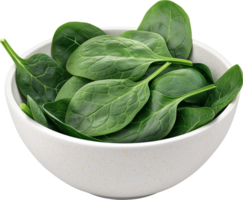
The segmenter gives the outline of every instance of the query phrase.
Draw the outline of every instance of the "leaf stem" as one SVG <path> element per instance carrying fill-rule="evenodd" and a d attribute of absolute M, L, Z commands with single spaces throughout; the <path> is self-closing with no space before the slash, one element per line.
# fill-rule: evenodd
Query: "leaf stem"
<path fill-rule="evenodd" d="M 160 61 L 170 62 L 174 64 L 180 64 L 188 66 L 192 66 L 194 64 L 192 62 L 188 60 L 175 58 L 169 57 L 165 57 L 161 56 L 161 60 Z"/>
<path fill-rule="evenodd" d="M 165 64 L 152 74 L 150 76 L 140 82 L 148 82 L 152 80 L 153 79 L 158 75 L 165 69 L 172 64 L 170 62 L 166 62 Z"/>
<path fill-rule="evenodd" d="M 31 118 L 33 119 L 33 116 L 29 108 L 26 104 L 22 103 L 20 105 L 21 110 L 27 115 Z"/>
<path fill-rule="evenodd" d="M 15 64 L 20 63 L 21 63 L 21 59 L 22 60 L 15 52 L 11 47 L 7 41 L 5 40 L 7 39 L 1 39 L 0 41 L 5 49 L 8 53 L 15 63 Z"/>
<path fill-rule="evenodd" d="M 186 94 L 181 96 L 182 100 L 184 100 L 186 98 L 190 97 L 199 93 L 204 92 L 215 88 L 217 87 L 213 84 L 212 84 L 210 85 L 209 85 L 205 87 L 199 89 Z"/>

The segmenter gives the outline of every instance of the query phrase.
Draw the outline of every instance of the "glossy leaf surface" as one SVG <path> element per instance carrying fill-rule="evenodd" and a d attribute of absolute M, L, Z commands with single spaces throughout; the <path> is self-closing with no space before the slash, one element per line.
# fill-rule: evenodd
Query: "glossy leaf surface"
<path fill-rule="evenodd" d="M 79 89 L 91 81 L 85 78 L 79 77 L 77 77 L 73 76 L 63 85 L 56 97 L 55 101 L 65 98 L 72 98 Z"/>
<path fill-rule="evenodd" d="M 69 104 L 66 116 L 65 122 L 80 132 L 86 135 L 91 136 L 96 136 L 108 134 L 117 131 L 121 129 L 131 122 L 132 120 L 145 104 L 149 98 L 150 92 L 148 85 L 149 81 L 171 64 L 167 63 L 148 78 L 140 82 L 134 82 L 128 79 L 124 79 L 104 80 L 92 82 L 86 85 L 79 90 L 74 96 Z"/>
<path fill-rule="evenodd" d="M 28 116 L 33 119 L 32 113 L 31 112 L 29 108 L 25 103 L 21 103 L 20 106 L 21 110 Z"/>
<path fill-rule="evenodd" d="M 193 63 L 192 69 L 193 68 L 197 70 L 207 79 L 209 83 L 213 84 L 214 82 L 212 74 L 209 68 L 205 65 L 201 63 Z M 182 68 L 189 68 L 191 67 L 185 66 Z"/>
<path fill-rule="evenodd" d="M 66 98 L 68 99 L 63 99 L 53 102 L 44 104 L 43 107 L 43 109 L 46 114 L 50 119 L 63 134 L 78 138 L 93 141 L 100 141 L 100 140 L 90 137 L 87 136 L 80 133 L 76 130 L 68 125 L 64 123 L 67 110 L 69 104 L 71 100 L 71 98 Z"/>
<path fill-rule="evenodd" d="M 214 119 L 215 115 L 214 111 L 211 109 L 206 107 L 203 107 L 199 108 L 184 108 L 178 109 L 177 114 L 177 118 L 175 124 L 173 128 L 169 134 L 166 138 L 169 138 L 179 136 L 197 129 L 205 125 Z"/>
<path fill-rule="evenodd" d="M 161 62 L 157 62 L 159 63 L 154 63 L 150 65 L 148 69 L 144 75 L 140 80 L 143 80 L 150 76 L 152 74 L 160 68 L 162 64 Z M 169 72 L 177 70 L 182 69 L 180 65 L 176 64 L 172 64 L 159 74 L 156 78 L 158 78 Z"/>
<path fill-rule="evenodd" d="M 32 115 L 34 120 L 40 124 L 48 128 L 50 128 L 50 126 L 45 116 L 42 111 L 42 110 L 34 100 L 29 96 L 27 96 L 27 104 L 30 109 Z"/>
<path fill-rule="evenodd" d="M 201 107 L 197 104 L 193 103 L 188 103 L 184 101 L 183 101 L 178 105 L 178 109 L 183 108 L 198 108 Z"/>
<path fill-rule="evenodd" d="M 143 43 L 149 47 L 155 54 L 167 57 L 172 57 L 168 49 L 165 41 L 163 37 L 160 35 L 156 33 L 146 31 L 142 31 L 132 30 L 131 31 L 127 31 L 121 34 L 120 37 L 122 37 L 134 40 L 139 41 Z"/>
<path fill-rule="evenodd" d="M 243 68 L 241 67 L 240 66 L 240 70 L 242 78 L 243 80 Z M 241 89 L 243 90 L 243 82 L 242 85 Z"/>
<path fill-rule="evenodd" d="M 144 17 L 138 29 L 139 30 L 154 32 L 160 34 L 165 40 L 170 53 L 173 57 L 185 59 L 189 57 L 192 47 L 192 34 L 191 29 L 190 20 L 186 12 L 178 5 L 173 2 L 165 0 L 162 0 L 153 5 L 147 12 Z"/>
<path fill-rule="evenodd" d="M 172 57 L 166 45 L 166 43 L 164 39 L 161 35 L 151 32 L 143 31 L 136 31 L 132 30 L 134 31 L 127 31 L 121 34 L 120 36 L 126 38 L 134 40 L 139 41 L 148 46 L 155 54 L 167 57 Z M 138 80 L 143 80 L 159 69 L 163 64 L 164 63 L 158 62 L 156 63 L 152 63 L 142 78 Z M 162 76 L 164 74 L 174 70 L 181 69 L 180 65 L 178 64 L 172 64 L 157 76 L 158 77 Z"/>
<path fill-rule="evenodd" d="M 46 127 L 55 131 L 57 130 L 54 124 L 47 118 L 46 117 L 44 114 L 44 113 L 42 109 L 31 97 L 27 95 L 27 106 L 28 106 L 32 116 L 32 119 L 36 121 L 38 123 Z"/>
<path fill-rule="evenodd" d="M 9 45 L 6 40 L 2 39 L 1 42 L 15 63 L 17 72 L 16 79 L 17 84 L 22 94 L 23 94 L 26 98 L 28 94 L 40 107 L 44 103 L 54 101 L 58 92 L 62 86 L 71 76 L 54 60 L 50 57 L 45 54 L 40 53 L 34 55 L 27 59 L 23 59 L 18 56 Z"/>
<path fill-rule="evenodd" d="M 52 44 L 52 54 L 55 60 L 64 68 L 69 57 L 73 52 L 78 47 L 83 43 L 88 40 L 94 37 L 102 35 L 106 35 L 105 34 L 102 30 L 95 26 L 91 24 L 82 22 L 69 22 L 60 26 L 56 31 L 53 37 Z"/>
<path fill-rule="evenodd" d="M 180 102 L 189 97 L 194 95 L 211 89 L 215 87 L 214 85 L 211 85 L 178 97 L 170 97 L 166 96 L 159 92 L 155 90 L 151 90 L 151 96 L 148 102 L 143 109 L 142 109 L 131 123 L 123 129 L 115 133 L 99 137 L 98 138 L 105 142 L 124 143 L 130 143 L 145 142 L 154 141 L 162 139 L 167 136 L 167 135 L 171 130 L 175 122 L 176 118 L 177 107 Z"/>
<path fill-rule="evenodd" d="M 107 36 L 100 36 L 91 39 L 84 43 L 79 47 L 75 50 L 68 60 L 67 65 L 67 71 L 76 76 L 84 77 L 92 80 L 115 79 L 124 79 L 128 78 L 134 81 L 140 79 L 145 73 L 150 65 L 155 62 L 168 62 L 187 65 L 193 65 L 190 61 L 168 57 L 165 57 L 157 55 L 147 46 L 141 42 L 117 36 Z"/>
<path fill-rule="evenodd" d="M 209 107 L 213 109 L 216 115 L 228 105 L 237 95 L 240 91 L 242 87 L 243 82 L 243 78 L 242 71 L 239 65 L 234 65 L 236 66 L 231 67 L 228 71 L 215 82 L 216 88 L 210 92 L 210 94 L 205 105 L 207 107 Z"/>
<path fill-rule="evenodd" d="M 196 69 L 190 68 L 186 69 L 182 69 L 174 71 L 172 71 L 158 78 L 152 83 L 151 88 L 153 90 L 155 90 L 167 96 L 174 97 L 180 96 L 186 94 L 190 92 L 204 87 L 208 85 L 210 85 L 209 84 L 205 77 L 199 72 Z M 206 101 L 208 94 L 208 92 L 204 92 L 194 96 L 187 99 L 185 99 L 185 101 L 191 103 L 204 104 Z"/>

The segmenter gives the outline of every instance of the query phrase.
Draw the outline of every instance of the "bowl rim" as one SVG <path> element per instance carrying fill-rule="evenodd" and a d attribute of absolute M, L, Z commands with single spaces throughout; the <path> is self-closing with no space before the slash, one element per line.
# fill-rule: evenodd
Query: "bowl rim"
<path fill-rule="evenodd" d="M 135 143 L 107 143 L 92 141 L 85 140 L 73 137 L 59 133 L 43 126 L 27 116 L 20 108 L 14 98 L 12 91 L 13 78 L 15 78 L 15 74 L 16 70 L 15 65 L 13 64 L 7 76 L 5 83 L 5 92 L 6 98 L 8 102 L 9 107 L 11 106 L 15 113 L 14 114 L 21 118 L 27 126 L 29 125 L 35 128 L 39 131 L 53 138 L 78 145 L 93 147 L 119 149 L 138 149 L 146 147 L 154 147 L 162 145 L 169 145 L 173 143 L 176 143 L 206 132 L 210 129 L 215 125 L 219 123 L 227 117 L 227 115 L 231 113 L 237 105 L 240 95 L 238 94 L 234 99 L 220 115 L 215 119 L 206 125 L 200 128 L 186 134 L 171 138 L 163 140 L 149 142 Z M 228 70 L 231 66 L 231 65 L 226 58 L 216 51 L 210 47 L 194 39 L 192 43 L 204 49 L 213 54 L 227 66 Z M 51 43 L 52 39 L 49 39 L 36 45 L 20 56 L 23 58 L 25 58 L 35 50 Z M 118 30 L 124 31 L 129 30 L 134 30 L 130 27 L 116 27 L 112 28 L 100 28 L 105 31 Z"/>

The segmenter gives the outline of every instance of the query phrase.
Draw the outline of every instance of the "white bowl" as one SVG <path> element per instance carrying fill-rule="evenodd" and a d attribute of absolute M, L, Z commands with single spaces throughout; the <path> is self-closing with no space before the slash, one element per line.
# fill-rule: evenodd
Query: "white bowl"
<path fill-rule="evenodd" d="M 203 165 L 214 152 L 223 140 L 227 133 L 233 120 L 239 99 L 239 95 L 233 100 L 218 118 L 201 128 L 184 135 L 170 139 L 153 142 L 130 144 L 116 144 L 95 142 L 78 139 L 61 134 L 48 129 L 32 120 L 24 114 L 18 106 L 24 100 L 17 87 L 15 79 L 15 66 L 12 66 L 6 81 L 6 97 L 13 121 L 19 134 L 26 145 L 39 162 L 52 173 L 60 179 L 70 185 L 83 191 L 103 197 L 116 198 L 135 198 L 150 195 L 162 191 L 175 185 L 184 180 L 191 175 Z M 190 59 L 194 62 L 201 62 L 209 66 L 215 79 L 216 80 L 231 67 L 230 63 L 223 57 L 215 51 L 202 43 L 195 41 L 193 43 L 193 51 Z M 24 59 L 36 53 L 45 53 L 51 56 L 51 39 L 34 47 L 23 55 Z M 108 35 L 117 35 L 129 29 L 103 29 Z"/>

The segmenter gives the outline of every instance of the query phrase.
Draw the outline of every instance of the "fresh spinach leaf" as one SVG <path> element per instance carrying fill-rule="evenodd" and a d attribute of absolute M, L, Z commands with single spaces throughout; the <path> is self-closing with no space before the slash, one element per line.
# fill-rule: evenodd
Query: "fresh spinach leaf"
<path fill-rule="evenodd" d="M 242 71 L 239 65 L 236 65 L 232 67 L 218 79 L 215 83 L 216 88 L 210 92 L 210 94 L 205 105 L 207 107 L 209 107 L 213 109 L 216 115 L 230 103 L 237 95 L 240 91 L 242 87 L 243 82 L 243 78 Z"/>
<path fill-rule="evenodd" d="M 127 31 L 121 34 L 120 37 L 122 37 L 134 40 L 139 41 L 143 43 L 149 47 L 155 54 L 166 57 L 172 57 L 168 49 L 165 41 L 163 37 L 160 35 L 156 33 L 155 33 L 144 31 L 130 30 L 132 31 Z"/>
<path fill-rule="evenodd" d="M 153 90 L 155 90 L 167 96 L 174 97 L 180 96 L 186 94 L 190 92 L 204 87 L 208 85 L 210 85 L 209 84 L 205 77 L 199 72 L 196 69 L 190 68 L 186 69 L 182 69 L 174 71 L 172 71 L 158 78 L 152 83 L 151 88 Z M 204 92 L 184 100 L 187 102 L 190 103 L 204 104 L 205 103 L 208 96 L 208 92 Z"/>
<path fill-rule="evenodd" d="M 192 47 L 192 34 L 191 29 L 190 20 L 186 12 L 178 5 L 173 2 L 165 0 L 161 0 L 154 5 L 148 10 L 143 19 L 138 29 L 139 30 L 154 32 L 160 34 L 165 40 L 170 53 L 173 57 L 185 59 L 189 57 Z"/>
<path fill-rule="evenodd" d="M 167 135 L 171 130 L 176 120 L 176 116 L 177 108 L 178 104 L 185 99 L 196 94 L 215 88 L 214 84 L 205 87 L 181 96 L 177 97 L 169 97 L 155 90 L 151 90 L 151 96 L 149 100 L 145 106 L 137 115 L 133 121 L 127 126 L 123 129 L 115 133 L 103 136 L 97 137 L 99 139 L 105 142 L 122 143 L 133 143 L 154 141 L 162 139 L 167 136 Z"/>
<path fill-rule="evenodd" d="M 32 113 L 31 112 L 29 108 L 25 103 L 21 103 L 20 106 L 21 110 L 28 116 L 33 119 Z"/>
<path fill-rule="evenodd" d="M 166 43 L 164 39 L 161 35 L 155 33 L 144 31 L 138 31 L 134 30 L 132 31 L 127 31 L 121 34 L 120 36 L 126 38 L 142 42 L 143 43 L 149 47 L 155 54 L 162 56 L 168 57 L 172 57 L 166 45 Z M 160 68 L 163 64 L 164 63 L 158 62 L 156 63 L 152 63 L 142 78 L 138 80 L 143 80 L 145 79 Z M 161 74 L 156 77 L 158 77 L 162 76 L 164 74 L 174 70 L 181 69 L 180 65 L 178 64 L 173 64 L 166 68 Z"/>
<path fill-rule="evenodd" d="M 175 124 L 173 128 L 166 138 L 170 138 L 185 134 L 186 133 L 190 132 L 199 128 L 205 125 L 214 119 L 215 115 L 214 111 L 210 108 L 204 107 L 200 107 L 202 108 L 184 108 L 178 109 L 177 114 L 177 118 Z"/>
<path fill-rule="evenodd" d="M 132 121 L 132 120 L 145 104 L 149 98 L 150 92 L 148 84 L 153 78 L 171 64 L 167 63 L 148 78 L 140 82 L 134 82 L 128 79 L 123 79 L 103 80 L 92 82 L 86 85 L 79 90 L 74 96 L 69 104 L 65 120 L 65 123 L 71 126 L 80 132 L 86 135 L 91 136 L 96 136 L 108 134 L 119 130 L 123 128 Z"/>
<path fill-rule="evenodd" d="M 55 101 L 65 98 L 72 98 L 79 89 L 88 83 L 92 81 L 82 77 L 76 77 L 74 76 L 68 80 L 62 87 L 56 97 Z"/>
<path fill-rule="evenodd" d="M 138 80 L 144 75 L 150 65 L 155 62 L 169 62 L 177 64 L 192 65 L 191 61 L 160 56 L 155 54 L 151 49 L 144 44 L 138 41 L 133 40 L 116 36 L 106 35 L 108 36 L 100 36 L 91 39 L 87 41 L 77 48 L 69 58 L 67 64 L 67 71 L 76 76 L 84 77 L 92 80 L 115 79 L 129 79 L 133 81 Z"/>
<path fill-rule="evenodd" d="M 178 105 L 178 109 L 183 108 L 198 108 L 201 107 L 197 104 L 193 103 L 188 103 L 184 101 L 183 101 Z"/>
<path fill-rule="evenodd" d="M 243 80 L 243 69 L 240 65 L 240 70 L 242 78 Z M 241 89 L 243 90 L 243 82 L 242 85 Z"/>
<path fill-rule="evenodd" d="M 208 81 L 209 82 L 212 84 L 214 83 L 213 77 L 211 72 L 209 68 L 205 65 L 201 63 L 193 63 L 192 69 L 193 68 L 197 70 L 202 74 L 203 74 Z M 189 68 L 191 67 L 185 66 L 182 68 Z"/>
<path fill-rule="evenodd" d="M 27 106 L 29 107 L 34 120 L 42 125 L 46 127 L 48 127 L 48 123 L 46 118 L 43 113 L 41 109 L 38 105 L 31 97 L 27 95 Z"/>
<path fill-rule="evenodd" d="M 16 66 L 17 75 L 16 80 L 18 86 L 22 94 L 23 94 L 26 98 L 28 94 L 40 107 L 44 103 L 54 101 L 59 90 L 62 86 L 71 76 L 54 60 L 50 57 L 42 53 L 36 54 L 27 59 L 23 59 L 18 56 L 10 46 L 6 40 L 2 38 L 1 42 L 4 47 L 13 60 Z"/>
<path fill-rule="evenodd" d="M 159 62 L 155 63 L 151 64 L 151 65 L 146 72 L 142 78 L 138 80 L 143 80 L 150 76 L 152 74 L 156 71 L 161 67 L 163 63 Z M 179 69 L 183 69 L 179 66 L 181 65 L 176 64 L 172 64 L 168 67 L 157 76 L 156 78 L 158 78 L 169 72 L 174 71 Z"/>
<path fill-rule="evenodd" d="M 69 22 L 60 26 L 56 31 L 53 37 L 52 42 L 52 54 L 55 60 L 64 68 L 69 57 L 77 47 L 78 47 L 83 43 L 88 40 L 94 37 L 102 35 L 106 35 L 104 34 L 106 33 L 97 27 L 91 24 L 82 22 Z"/>
<path fill-rule="evenodd" d="M 48 123 L 48 121 L 42 111 L 42 110 L 38 105 L 31 97 L 27 95 L 27 106 L 29 107 L 34 120 L 40 124 L 48 128 L 52 128 L 51 124 Z"/>
<path fill-rule="evenodd" d="M 65 98 L 67 99 L 63 99 L 53 102 L 44 104 L 43 107 L 43 109 L 46 114 L 49 118 L 63 134 L 78 138 L 93 141 L 100 141 L 100 140 L 84 135 L 68 125 L 64 123 L 67 110 L 69 104 L 71 100 L 71 98 Z"/>

